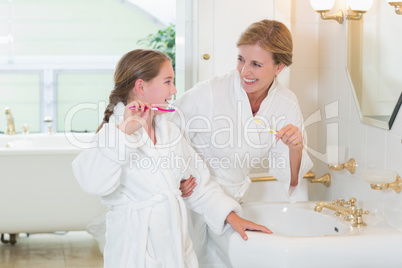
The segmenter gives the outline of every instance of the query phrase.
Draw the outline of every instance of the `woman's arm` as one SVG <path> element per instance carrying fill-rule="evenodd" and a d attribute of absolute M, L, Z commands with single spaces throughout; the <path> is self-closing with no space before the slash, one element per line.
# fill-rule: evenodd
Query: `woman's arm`
<path fill-rule="evenodd" d="M 303 137 L 298 127 L 291 124 L 290 123 L 277 132 L 276 138 L 277 140 L 281 139 L 284 144 L 288 146 L 289 150 L 289 157 L 291 177 L 290 186 L 298 186 L 298 180 L 302 157 L 303 145 Z"/>

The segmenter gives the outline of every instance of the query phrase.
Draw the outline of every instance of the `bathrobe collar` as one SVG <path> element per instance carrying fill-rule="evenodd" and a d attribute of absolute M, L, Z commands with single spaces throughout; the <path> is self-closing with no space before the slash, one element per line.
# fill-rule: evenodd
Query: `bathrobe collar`
<path fill-rule="evenodd" d="M 246 92 L 243 88 L 241 84 L 240 77 L 236 71 L 237 74 L 235 80 L 233 89 L 234 91 L 233 93 L 236 97 L 237 103 L 241 106 L 236 108 L 240 109 L 244 109 L 248 112 L 241 113 L 242 123 L 244 126 L 249 119 L 253 117 L 259 121 L 253 120 L 250 126 L 263 131 L 269 126 L 266 124 L 266 120 L 270 121 L 270 117 L 265 119 L 258 115 L 264 114 L 268 114 L 264 111 L 269 110 L 269 109 L 273 100 L 279 89 L 278 84 L 277 78 L 275 78 L 269 90 L 267 95 L 262 102 L 260 106 L 259 110 L 255 116 L 253 116 L 248 96 Z"/>

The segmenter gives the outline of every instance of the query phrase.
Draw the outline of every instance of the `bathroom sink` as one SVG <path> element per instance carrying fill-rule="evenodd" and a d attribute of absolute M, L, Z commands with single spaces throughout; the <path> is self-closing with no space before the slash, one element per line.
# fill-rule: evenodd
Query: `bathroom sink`
<path fill-rule="evenodd" d="M 335 212 L 331 212 L 332 215 L 327 215 L 323 213 L 319 213 L 315 212 L 309 203 L 298 203 L 294 204 L 280 203 L 250 203 L 243 205 L 243 218 L 244 218 L 266 226 L 272 231 L 274 235 L 287 236 L 309 236 L 307 237 L 315 236 L 338 235 L 347 233 L 351 230 L 350 226 L 336 217 L 332 216 Z"/>
<path fill-rule="evenodd" d="M 216 235 L 211 232 L 209 245 L 223 262 L 225 267 L 241 268 L 245 267 L 262 268 L 268 267 L 283 268 L 340 268 L 353 268 L 357 267 L 372 268 L 384 267 L 391 268 L 401 268 L 400 253 L 402 249 L 402 231 L 393 227 L 383 220 L 371 214 L 363 216 L 367 226 L 352 227 L 352 224 L 334 215 L 334 211 L 324 208 L 320 213 L 313 211 L 317 202 L 300 202 L 293 204 L 285 202 L 250 202 L 242 205 L 244 218 L 266 226 L 273 231 L 273 234 L 251 231 L 246 231 L 249 240 L 245 241 L 230 228 L 222 235 Z"/>

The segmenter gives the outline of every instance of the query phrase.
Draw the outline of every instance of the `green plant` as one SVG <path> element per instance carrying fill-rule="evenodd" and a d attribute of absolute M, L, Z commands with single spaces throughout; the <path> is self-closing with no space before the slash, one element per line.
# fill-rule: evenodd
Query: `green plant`
<path fill-rule="evenodd" d="M 158 32 L 154 34 L 150 34 L 146 37 L 142 39 L 138 40 L 137 44 L 144 46 L 151 49 L 155 49 L 165 53 L 171 58 L 173 67 L 175 70 L 175 48 L 176 50 L 175 43 L 175 25 L 171 24 L 171 25 L 164 29 L 159 30 Z"/>

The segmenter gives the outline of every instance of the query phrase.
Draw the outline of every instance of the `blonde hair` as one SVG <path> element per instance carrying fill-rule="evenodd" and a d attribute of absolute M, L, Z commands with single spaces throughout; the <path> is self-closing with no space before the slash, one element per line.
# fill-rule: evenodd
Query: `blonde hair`
<path fill-rule="evenodd" d="M 138 49 L 131 51 L 122 56 L 117 65 L 114 75 L 114 88 L 110 94 L 109 99 L 109 103 L 104 113 L 104 117 L 103 121 L 96 131 L 97 132 L 102 128 L 103 124 L 108 122 L 110 117 L 113 113 L 113 110 L 117 103 L 123 102 L 126 106 L 130 91 L 135 87 L 135 82 L 139 79 L 149 82 L 158 75 L 162 66 L 167 60 L 172 60 L 165 54 L 156 50 Z"/>
<path fill-rule="evenodd" d="M 250 25 L 241 35 L 237 43 L 237 47 L 244 45 L 253 45 L 257 44 L 267 51 L 272 53 L 272 56 L 275 63 L 276 64 L 282 63 L 286 66 L 290 66 L 292 63 L 292 55 L 293 45 L 292 38 L 291 34 L 289 30 L 283 23 L 273 20 L 261 20 Z"/>

